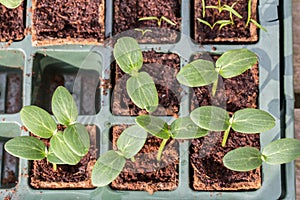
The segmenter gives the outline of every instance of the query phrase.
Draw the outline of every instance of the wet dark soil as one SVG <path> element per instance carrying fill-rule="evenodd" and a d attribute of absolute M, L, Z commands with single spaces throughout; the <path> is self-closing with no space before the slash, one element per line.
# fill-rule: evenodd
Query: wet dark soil
<path fill-rule="evenodd" d="M 132 160 L 127 160 L 124 168 L 120 175 L 112 182 L 111 186 L 113 189 L 126 190 L 144 190 L 150 193 L 161 190 L 173 190 L 177 188 L 178 184 L 178 166 L 179 162 L 178 143 L 174 140 L 169 140 L 164 149 L 161 160 L 158 162 L 156 158 L 159 147 L 162 140 L 158 138 L 149 135 L 144 146 L 135 157 L 135 162 L 130 161 Z M 119 126 L 114 126 L 112 129 L 112 137 L 113 149 L 117 151 L 116 143 L 117 139 L 122 132 L 126 127 L 124 124 Z"/>
<path fill-rule="evenodd" d="M 181 15 L 181 1 L 177 0 L 168 1 L 162 0 L 115 0 L 114 5 L 113 34 L 121 33 L 125 31 L 132 30 L 124 34 L 138 39 L 142 43 L 170 43 L 176 42 L 179 38 L 178 32 L 180 31 Z M 163 21 L 159 28 L 158 24 L 156 20 L 139 21 L 138 19 L 145 17 L 156 17 L 159 19 L 163 16 L 176 23 L 176 25 L 172 25 Z M 137 28 L 144 30 L 151 30 L 143 34 L 141 30 L 133 30 Z"/>
<path fill-rule="evenodd" d="M 230 20 L 230 16 L 229 12 L 224 10 L 220 14 L 218 9 L 210 8 L 205 8 L 205 16 L 203 19 L 203 9 L 202 0 L 194 0 L 194 11 L 193 9 L 194 17 L 194 34 L 193 36 L 196 42 L 202 43 L 213 42 L 238 42 L 256 42 L 258 39 L 256 28 L 251 22 L 247 27 L 246 25 L 248 14 L 248 0 L 238 0 L 240 1 L 232 0 L 221 0 L 221 5 L 226 5 L 231 6 L 235 4 L 233 7 L 243 18 L 241 19 L 232 14 L 233 24 L 227 25 L 220 29 L 220 25 L 217 25 L 212 29 L 207 25 L 198 21 L 197 18 L 207 21 L 211 25 L 220 20 Z M 253 8 L 252 6 L 251 18 L 257 21 L 257 9 L 256 7 L 257 1 L 255 0 L 252 2 Z M 218 0 L 206 0 L 205 3 L 206 6 L 218 6 Z"/>
<path fill-rule="evenodd" d="M 22 40 L 24 37 L 25 17 L 24 16 L 25 11 L 24 7 L 25 3 L 23 2 L 20 6 L 14 9 L 9 9 L 4 6 L 1 3 L 0 6 L 0 42 L 4 42 L 12 40 L 13 41 Z"/>
<path fill-rule="evenodd" d="M 153 79 L 155 83 L 156 87 L 158 91 L 159 101 L 159 106 L 157 110 L 152 114 L 156 115 L 175 115 L 179 112 L 179 108 L 181 88 L 179 83 L 175 78 L 180 69 L 180 59 L 178 55 L 174 54 L 170 54 L 158 53 L 154 51 L 150 51 L 148 52 L 143 52 L 144 64 L 141 70 L 148 72 Z M 112 113 L 115 115 L 127 115 L 134 116 L 147 112 L 139 108 L 131 101 L 127 93 L 126 88 L 126 82 L 130 75 L 125 75 L 119 67 L 114 64 L 112 66 L 112 72 L 114 72 L 112 80 L 115 80 L 113 84 Z"/>
<path fill-rule="evenodd" d="M 259 134 L 243 134 L 231 130 L 227 143 L 225 147 L 221 147 L 223 132 L 211 132 L 209 135 L 199 139 L 196 139 L 191 142 L 190 153 L 190 159 L 192 170 L 191 174 L 193 178 L 192 188 L 196 190 L 243 190 L 256 189 L 261 186 L 261 170 L 260 168 L 247 172 L 237 172 L 229 170 L 223 165 L 222 159 L 226 153 L 236 148 L 244 146 L 250 146 L 260 148 L 260 138 Z M 213 105 L 225 108 L 227 111 L 232 112 L 245 108 L 255 108 L 259 105 L 257 104 L 258 90 L 258 69 L 256 64 L 253 68 L 236 77 L 224 80 L 220 78 L 219 85 L 219 89 L 214 97 L 212 97 L 210 87 L 212 86 L 193 88 L 194 92 L 192 99 L 192 110 L 200 106 Z M 194 58 L 202 57 L 198 55 Z M 215 55 L 214 59 L 218 59 Z"/>

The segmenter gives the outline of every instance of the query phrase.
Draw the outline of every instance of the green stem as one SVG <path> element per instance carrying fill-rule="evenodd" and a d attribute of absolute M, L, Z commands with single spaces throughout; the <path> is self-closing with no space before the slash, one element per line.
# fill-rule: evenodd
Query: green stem
<path fill-rule="evenodd" d="M 53 166 L 53 171 L 57 171 L 57 164 L 53 163 L 52 162 Z"/>
<path fill-rule="evenodd" d="M 225 147 L 229 134 L 231 127 L 231 125 L 229 125 L 229 127 L 225 130 L 222 142 L 222 147 Z"/>
<path fill-rule="evenodd" d="M 214 82 L 212 88 L 212 96 L 215 96 L 218 85 L 218 77 Z"/>
<path fill-rule="evenodd" d="M 160 161 L 161 159 L 162 152 L 168 140 L 169 139 L 163 139 L 163 140 L 159 148 L 157 156 L 157 160 Z"/>
<path fill-rule="evenodd" d="M 131 159 L 132 162 L 136 162 L 135 161 L 134 155 Z"/>

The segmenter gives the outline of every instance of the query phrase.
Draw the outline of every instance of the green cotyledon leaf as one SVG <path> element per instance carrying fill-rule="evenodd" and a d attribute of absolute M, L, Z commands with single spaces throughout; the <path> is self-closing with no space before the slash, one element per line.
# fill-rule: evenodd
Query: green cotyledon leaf
<path fill-rule="evenodd" d="M 223 165 L 229 169 L 236 171 L 249 171 L 255 169 L 260 166 L 261 166 L 262 162 L 261 155 L 260 151 L 256 148 L 252 147 L 242 147 L 231 151 L 226 154 L 223 158 Z"/>
<path fill-rule="evenodd" d="M 171 127 L 172 137 L 175 139 L 192 139 L 201 137 L 206 136 L 209 132 L 210 131 L 201 128 L 194 123 L 190 118 L 191 117 L 184 117 L 176 119 L 171 125 Z"/>
<path fill-rule="evenodd" d="M 64 131 L 64 135 L 63 133 L 64 140 L 68 146 L 73 152 L 79 156 L 84 156 L 89 151 L 90 145 L 90 139 L 89 134 L 87 130 L 82 124 L 76 123 L 75 124 L 68 126 Z"/>
<path fill-rule="evenodd" d="M 0 0 L 0 4 L 2 4 L 6 7 L 10 9 L 12 9 L 16 8 L 22 4 L 23 0 Z"/>
<path fill-rule="evenodd" d="M 46 157 L 46 153 L 45 151 L 46 147 L 44 143 L 40 140 L 37 138 L 29 136 L 19 136 L 12 139 L 5 143 L 5 150 L 12 155 L 13 155 L 17 157 L 29 160 L 41 160 Z"/>
<path fill-rule="evenodd" d="M 27 129 L 34 134 L 43 138 L 49 138 L 56 132 L 57 126 L 56 122 L 54 120 L 49 113 L 42 109 L 36 106 L 25 106 L 21 109 L 20 114 L 22 122 Z"/>
<path fill-rule="evenodd" d="M 150 115 L 140 115 L 142 116 L 138 116 L 135 120 L 138 125 L 151 134 L 159 138 L 164 139 L 169 139 L 170 137 L 170 133 L 168 129 L 168 125 L 165 121 L 158 117 Z"/>
<path fill-rule="evenodd" d="M 216 69 L 222 77 L 227 78 L 231 78 L 239 75 L 249 69 L 257 63 L 258 59 L 256 54 L 251 51 L 247 49 L 237 49 L 233 50 L 230 50 L 221 55 L 219 59 L 216 62 Z"/>
<path fill-rule="evenodd" d="M 122 156 L 116 152 L 112 150 L 108 151 L 102 155 L 100 157 L 95 164 L 92 171 L 92 183 L 94 186 L 101 187 L 105 186 L 112 182 L 112 181 L 118 177 L 122 170 L 125 165 L 126 159 Z"/>
<path fill-rule="evenodd" d="M 124 157 L 128 159 L 131 158 L 139 152 L 144 145 L 145 142 L 147 138 L 147 132 L 142 128 L 137 125 L 133 125 L 135 126 L 131 126 L 125 129 L 119 137 L 117 141 L 117 147 L 120 152 L 124 155 Z"/>
<path fill-rule="evenodd" d="M 154 112 L 156 109 L 158 105 L 158 95 L 154 82 L 152 78 L 148 73 L 144 72 L 140 72 L 134 76 L 129 78 L 126 83 L 127 92 L 132 101 L 136 104 L 139 108 L 144 109 L 149 112 Z"/>
<path fill-rule="evenodd" d="M 52 99 L 52 110 L 55 117 L 59 123 L 67 126 L 75 122 L 78 116 L 78 110 L 75 102 L 72 96 L 66 88 L 62 86 L 60 86 L 54 91 Z"/>
<path fill-rule="evenodd" d="M 279 164 L 288 163 L 300 157 L 300 141 L 296 139 L 292 138 L 285 138 L 283 139 L 275 140 L 269 144 L 262 150 L 263 158 L 264 161 L 269 164 Z"/>
<path fill-rule="evenodd" d="M 117 63 L 122 70 L 127 74 L 131 74 L 138 71 L 142 67 L 143 63 L 143 57 L 142 52 L 139 46 L 139 45 L 135 39 L 130 37 L 123 37 L 119 39 L 118 38 L 117 42 L 114 47 L 113 53 Z"/>
<path fill-rule="evenodd" d="M 177 80 L 182 84 L 191 87 L 197 87 L 207 85 L 213 83 L 218 78 L 218 74 L 215 70 L 214 63 L 210 61 L 200 59 L 192 62 L 183 67 L 180 71 L 176 76 Z"/>
<path fill-rule="evenodd" d="M 235 112 L 233 116 L 232 124 L 231 125 L 234 130 L 238 132 L 245 133 L 258 133 L 266 131 L 272 129 L 275 125 L 275 119 L 267 112 L 262 110 L 251 108 L 247 108 Z"/>
<path fill-rule="evenodd" d="M 226 130 L 229 126 L 229 119 L 230 119 L 229 115 L 227 111 L 219 107 L 213 106 L 202 106 L 192 111 L 190 115 L 191 120 L 197 125 L 202 128 L 207 130 L 216 131 L 222 131 Z"/>

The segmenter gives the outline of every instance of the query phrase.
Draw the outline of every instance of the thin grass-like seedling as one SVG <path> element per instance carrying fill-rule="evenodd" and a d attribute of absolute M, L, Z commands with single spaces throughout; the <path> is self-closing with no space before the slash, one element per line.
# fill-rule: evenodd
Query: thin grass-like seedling
<path fill-rule="evenodd" d="M 161 27 L 162 21 L 164 21 L 169 24 L 173 26 L 177 25 L 176 24 L 176 22 L 174 22 L 166 17 L 164 16 L 163 16 L 160 18 L 159 18 L 155 16 L 150 16 L 148 17 L 143 17 L 138 19 L 139 21 L 143 21 L 156 20 L 157 22 L 158 27 Z"/>

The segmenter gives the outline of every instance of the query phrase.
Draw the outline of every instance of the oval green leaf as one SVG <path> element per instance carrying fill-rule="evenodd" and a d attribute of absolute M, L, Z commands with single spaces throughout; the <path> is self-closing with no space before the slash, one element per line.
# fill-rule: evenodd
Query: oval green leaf
<path fill-rule="evenodd" d="M 229 126 L 229 115 L 227 111 L 219 107 L 213 106 L 202 106 L 192 111 L 190 115 L 192 121 L 201 128 L 212 131 L 225 131 Z"/>
<path fill-rule="evenodd" d="M 68 146 L 64 140 L 63 133 L 61 132 L 56 133 L 58 134 L 53 135 L 53 136 L 50 141 L 50 144 L 53 151 L 56 156 L 62 161 L 67 164 L 71 165 L 75 165 L 80 161 L 81 157 L 75 154 Z"/>
<path fill-rule="evenodd" d="M 69 126 L 65 129 L 63 134 L 64 140 L 68 146 L 73 152 L 79 156 L 83 156 L 89 151 L 90 145 L 90 139 L 89 134 L 87 130 L 82 124 L 77 123 L 70 126 Z"/>
<path fill-rule="evenodd" d="M 21 5 L 21 3 L 24 1 L 22 0 L 0 0 L 0 4 L 2 4 L 6 7 L 10 9 L 12 9 L 16 8 Z"/>
<path fill-rule="evenodd" d="M 158 94 L 153 80 L 149 74 L 145 72 L 140 72 L 142 73 L 139 73 L 135 76 L 129 78 L 126 84 L 127 91 L 129 96 L 134 103 L 140 108 L 142 109 L 146 109 L 146 111 L 151 112 L 155 111 L 158 105 Z"/>
<path fill-rule="evenodd" d="M 128 74 L 132 74 L 133 72 L 137 72 L 142 67 L 143 63 L 143 57 L 142 52 L 137 41 L 133 38 L 129 37 L 123 37 L 119 39 L 118 38 L 117 42 L 114 47 L 113 53 L 117 63 L 122 70 L 126 73 Z"/>
<path fill-rule="evenodd" d="M 140 115 L 142 116 L 138 116 L 135 120 L 137 124 L 151 134 L 159 138 L 164 139 L 169 139 L 170 137 L 170 133 L 168 128 L 168 124 L 163 120 L 161 118 L 150 115 Z"/>
<path fill-rule="evenodd" d="M 40 140 L 34 137 L 28 136 L 20 136 L 12 139 L 5 143 L 5 150 L 12 155 L 21 158 L 29 160 L 41 160 L 46 157 L 46 153 L 45 151 L 46 147 L 44 143 Z"/>
<path fill-rule="evenodd" d="M 258 167 L 262 165 L 261 155 L 260 151 L 256 148 L 252 147 L 242 147 L 231 151 L 226 154 L 223 159 L 223 163 L 225 167 L 234 171 L 241 171 L 241 172 L 245 171 L 249 171 L 257 168 Z"/>
<path fill-rule="evenodd" d="M 76 104 L 72 96 L 67 89 L 62 86 L 59 86 L 55 91 L 52 98 L 52 110 L 54 115 L 59 123 L 67 126 L 70 124 L 75 122 L 78 116 L 78 112 Z"/>
<path fill-rule="evenodd" d="M 107 185 L 117 178 L 120 173 L 125 165 L 126 159 L 114 151 L 110 150 L 105 153 L 101 156 L 100 157 L 95 164 L 92 171 L 92 183 L 93 185 L 98 187 L 102 187 Z"/>
<path fill-rule="evenodd" d="M 65 163 L 58 158 L 54 153 L 50 145 L 46 158 L 47 156 L 47 161 L 51 163 L 58 164 L 67 164 Z"/>
<path fill-rule="evenodd" d="M 0 137 L 2 137 L 11 138 L 16 137 L 21 135 L 21 129 L 19 125 L 15 123 L 11 123 L 3 122 L 1 123 L 0 124 Z"/>
<path fill-rule="evenodd" d="M 201 128 L 194 123 L 190 118 L 191 117 L 184 117 L 182 118 L 177 119 L 171 124 L 171 128 L 172 136 L 174 139 L 192 139 L 201 137 L 206 136 L 209 132 L 210 131 Z"/>
<path fill-rule="evenodd" d="M 213 83 L 218 78 L 218 74 L 215 70 L 214 63 L 210 61 L 200 59 L 192 62 L 183 67 L 180 71 L 176 76 L 177 80 L 182 84 L 191 87 L 197 87 L 207 85 Z"/>
<path fill-rule="evenodd" d="M 21 109 L 20 114 L 22 122 L 27 129 L 34 134 L 43 138 L 50 138 L 56 130 L 57 129 L 57 125 L 56 123 L 49 113 L 42 109 L 36 106 L 26 106 Z"/>
<path fill-rule="evenodd" d="M 117 141 L 117 147 L 120 152 L 124 155 L 124 157 L 128 159 L 131 158 L 139 152 L 144 145 L 145 142 L 147 138 L 147 132 L 143 129 L 137 125 L 133 125 L 135 126 L 131 126 L 124 130 L 120 136 Z"/>
<path fill-rule="evenodd" d="M 286 138 L 284 139 L 280 139 L 272 142 L 265 147 L 262 152 L 264 161 L 269 164 L 275 165 L 278 164 L 288 163 L 300 157 L 300 141 L 296 139 L 290 138 Z"/>
<path fill-rule="evenodd" d="M 233 50 L 230 50 L 224 53 L 216 62 L 216 68 L 218 68 L 219 72 L 220 75 L 225 78 L 229 78 L 237 76 L 241 74 L 252 67 L 253 65 L 257 63 L 258 59 L 255 53 L 247 49 L 237 49 Z"/>
<path fill-rule="evenodd" d="M 246 108 L 235 112 L 233 116 L 232 127 L 235 131 L 243 133 L 251 133 L 249 134 L 263 132 L 272 129 L 275 125 L 275 120 L 269 113 L 262 110 L 251 108 Z"/>

